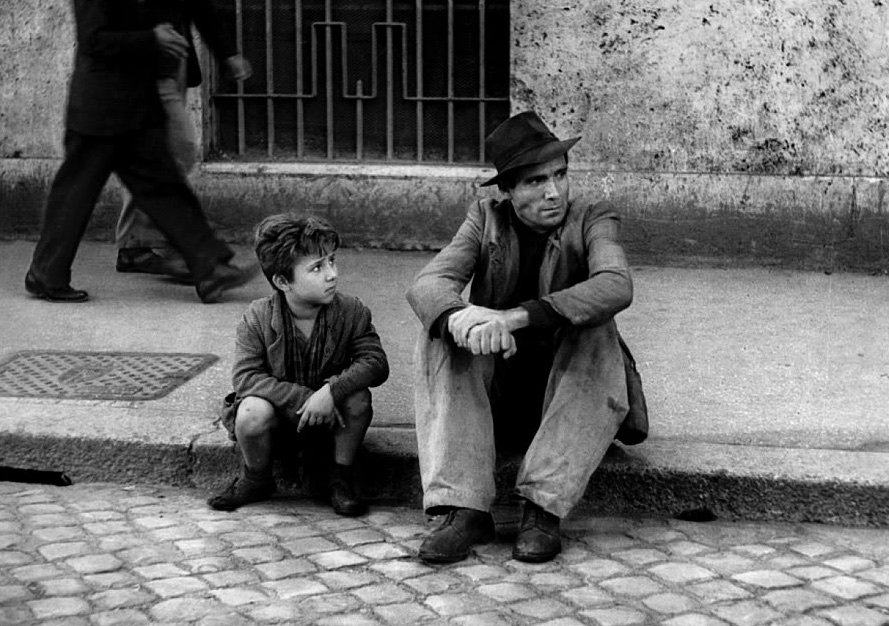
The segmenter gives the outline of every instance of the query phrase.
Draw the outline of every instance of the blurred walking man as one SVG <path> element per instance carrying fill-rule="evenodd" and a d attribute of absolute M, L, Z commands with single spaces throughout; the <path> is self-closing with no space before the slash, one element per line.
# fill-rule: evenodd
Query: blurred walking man
<path fill-rule="evenodd" d="M 212 233 L 199 202 L 169 151 L 164 111 L 156 87 L 157 65 L 170 57 L 184 59 L 188 50 L 188 40 L 157 19 L 161 0 L 74 0 L 77 46 L 67 105 L 64 160 L 54 179 L 45 210 L 41 233 L 24 284 L 30 294 L 54 302 L 82 302 L 88 300 L 88 292 L 70 287 L 72 263 L 101 190 L 112 172 L 116 174 L 138 203 L 184 258 L 202 302 L 216 302 L 226 290 L 242 285 L 259 272 L 257 266 L 241 270 L 230 263 L 235 253 Z"/>

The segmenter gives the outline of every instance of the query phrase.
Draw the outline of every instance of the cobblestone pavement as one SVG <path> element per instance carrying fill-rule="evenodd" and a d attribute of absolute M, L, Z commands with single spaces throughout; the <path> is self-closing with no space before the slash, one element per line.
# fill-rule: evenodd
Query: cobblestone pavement
<path fill-rule="evenodd" d="M 889 531 L 808 525 L 716 522 L 702 523 L 598 517 L 569 519 L 564 525 L 565 551 L 556 561 L 539 565 L 522 564 L 509 558 L 514 523 L 497 524 L 502 538 L 461 563 L 433 568 L 417 561 L 414 554 L 429 524 L 419 510 L 378 506 L 362 519 L 339 518 L 326 507 L 284 498 L 225 514 L 207 509 L 203 493 L 175 488 L 89 484 L 64 487 L 0 483 L 0 624 L 138 624 L 142 623 L 223 625 L 258 623 L 315 624 L 548 624 L 554 626 L 585 624 L 666 624 L 671 626 L 776 624 L 805 626 L 889 624 Z M 498 523 L 511 516 L 512 510 L 498 510 Z"/>

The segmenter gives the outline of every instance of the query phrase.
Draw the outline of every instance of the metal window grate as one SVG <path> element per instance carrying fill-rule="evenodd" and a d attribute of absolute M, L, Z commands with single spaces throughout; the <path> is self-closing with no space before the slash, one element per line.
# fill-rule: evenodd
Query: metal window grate
<path fill-rule="evenodd" d="M 254 77 L 241 84 L 225 83 L 217 69 L 211 82 L 212 128 L 211 158 L 288 158 L 298 160 L 422 162 L 441 163 L 484 163 L 484 137 L 509 114 L 509 0 L 225 0 L 222 7 L 236 27 L 240 51 L 253 63 Z"/>
<path fill-rule="evenodd" d="M 0 396 L 47 398 L 109 400 L 153 400 L 164 396 L 204 370 L 219 359 L 213 354 L 166 353 L 78 352 L 48 351 L 22 351 L 0 364 Z"/>

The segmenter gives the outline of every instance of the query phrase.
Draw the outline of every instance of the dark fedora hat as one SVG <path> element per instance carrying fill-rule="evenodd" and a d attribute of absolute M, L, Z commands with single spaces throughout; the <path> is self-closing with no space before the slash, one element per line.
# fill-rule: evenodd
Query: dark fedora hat
<path fill-rule="evenodd" d="M 520 167 L 545 163 L 567 152 L 581 137 L 577 137 L 566 140 L 559 140 L 549 129 L 534 111 L 525 111 L 507 119 L 491 132 L 485 140 L 485 151 L 497 170 L 498 174 L 480 185 L 487 186 L 501 182 L 504 174 Z"/>

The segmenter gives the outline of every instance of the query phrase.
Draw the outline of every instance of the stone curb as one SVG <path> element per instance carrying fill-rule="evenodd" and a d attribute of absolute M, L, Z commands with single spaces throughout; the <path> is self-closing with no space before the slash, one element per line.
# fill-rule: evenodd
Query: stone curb
<path fill-rule="evenodd" d="M 703 521 L 709 518 L 825 523 L 864 526 L 889 526 L 889 478 L 885 471 L 889 455 L 881 452 L 776 448 L 664 440 L 655 439 L 633 449 L 614 445 L 591 480 L 579 510 L 603 514 L 671 517 L 679 515 Z M 0 432 L 0 466 L 63 471 L 76 482 L 157 483 L 196 487 L 212 492 L 228 482 L 238 472 L 238 457 L 223 431 L 216 430 L 179 444 L 74 436 L 37 436 L 22 432 Z M 364 493 L 372 501 L 421 507 L 422 499 L 413 429 L 403 427 L 371 427 L 365 442 L 362 477 Z M 502 459 L 498 466 L 498 491 L 507 502 L 519 463 L 517 459 Z M 284 485 L 298 492 L 299 485 Z"/>

